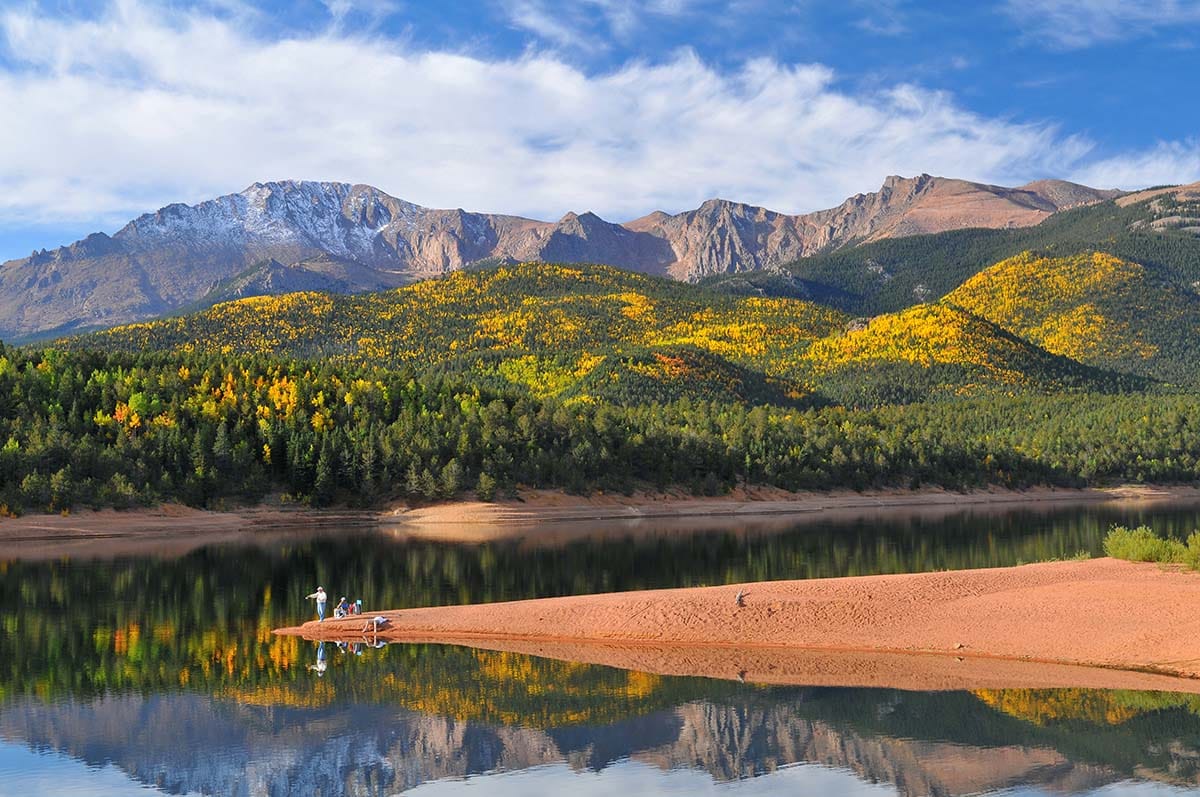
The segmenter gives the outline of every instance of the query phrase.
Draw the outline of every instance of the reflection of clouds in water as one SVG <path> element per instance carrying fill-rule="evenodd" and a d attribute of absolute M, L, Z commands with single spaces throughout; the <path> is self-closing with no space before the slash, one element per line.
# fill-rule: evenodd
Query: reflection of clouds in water
<path fill-rule="evenodd" d="M 734 782 L 715 782 L 706 773 L 694 770 L 663 770 L 640 762 L 624 761 L 598 771 L 577 771 L 565 764 L 548 765 L 515 772 L 503 772 L 427 783 L 405 793 L 422 797 L 437 797 L 467 793 L 497 797 L 525 797 L 529 795 L 559 795 L 568 793 L 575 797 L 600 797 L 615 794 L 644 795 L 735 795 L 742 797 L 783 794 L 838 795 L 842 797 L 872 797 L 898 794 L 894 785 L 865 783 L 851 771 L 814 764 L 803 764 L 783 767 L 772 773 Z M 1176 797 L 1197 793 L 1193 790 L 1160 783 L 1120 782 L 1092 790 L 1076 792 L 1097 797 Z M 1025 797 L 1061 795 L 1061 791 L 1019 787 L 992 794 L 1002 794 L 1006 797 Z"/>
<path fill-rule="evenodd" d="M 1093 797 L 1106 797 L 1110 795 L 1124 797 L 1171 797 L 1196 794 L 1196 790 L 1162 783 L 1136 782 L 1128 781 L 1103 786 L 1089 793 Z M 1039 795 L 1050 793 L 1037 790 L 1015 790 L 1012 795 Z"/>
<path fill-rule="evenodd" d="M 466 793 L 500 797 L 523 797 L 536 794 L 559 795 L 568 793 L 575 797 L 598 797 L 616 794 L 641 795 L 729 795 L 748 796 L 786 794 L 836 795 L 851 797 L 896 794 L 895 787 L 888 784 L 866 784 L 850 771 L 817 765 L 800 765 L 782 768 L 773 773 L 745 780 L 723 783 L 714 782 L 707 773 L 693 770 L 664 770 L 639 762 L 623 761 L 596 772 L 578 772 L 563 763 L 520 771 L 473 776 L 463 780 L 450 780 L 427 783 L 405 793 L 427 797 Z"/>
<path fill-rule="evenodd" d="M 53 752 L 35 752 L 23 744 L 0 743 L 0 773 L 4 774 L 0 782 L 0 797 L 25 797 L 54 794 L 64 797 L 145 797 L 149 792 L 145 785 L 134 781 L 120 769 L 113 765 L 94 767 L 65 754 Z"/>

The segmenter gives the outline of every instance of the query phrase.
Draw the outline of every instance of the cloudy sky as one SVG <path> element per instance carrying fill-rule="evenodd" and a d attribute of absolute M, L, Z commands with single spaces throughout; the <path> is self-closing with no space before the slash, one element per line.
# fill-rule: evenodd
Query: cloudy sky
<path fill-rule="evenodd" d="M 1200 180 L 1200 0 L 984 0 L 959 4 L 895 0 L 300 0 L 295 2 L 0 0 L 0 260 L 70 241 L 94 230 L 113 231 L 131 217 L 174 201 L 192 202 L 242 189 L 251 182 L 291 178 L 365 182 L 418 204 L 556 218 L 569 210 L 592 210 L 619 222 L 656 209 L 680 211 L 716 195 L 796 213 L 834 205 L 853 193 L 875 190 L 886 175 L 924 172 L 1008 184 L 1049 176 L 1120 188 Z"/>

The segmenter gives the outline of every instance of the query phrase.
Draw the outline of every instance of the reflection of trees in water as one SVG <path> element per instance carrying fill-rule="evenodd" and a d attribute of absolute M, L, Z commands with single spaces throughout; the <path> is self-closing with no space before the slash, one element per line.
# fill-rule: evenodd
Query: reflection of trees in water
<path fill-rule="evenodd" d="M 1075 510 L 1044 515 L 964 516 L 899 524 L 813 524 L 774 534 L 711 533 L 584 541 L 542 548 L 512 543 L 460 546 L 354 535 L 300 540 L 274 547 L 216 546 L 174 559 L 0 563 L 0 602 L 11 610 L 0 622 L 0 728 L 11 737 L 63 750 L 91 762 L 110 758 L 146 781 L 225 793 L 273 793 L 265 784 L 302 782 L 355 792 L 344 785 L 415 784 L 428 779 L 561 760 L 592 769 L 631 755 L 663 765 L 701 768 L 719 779 L 752 776 L 798 760 L 835 764 L 910 791 L 957 793 L 969 785 L 1038 782 L 1065 789 L 1137 773 L 1193 784 L 1200 753 L 1200 727 L 1189 702 L 1139 693 L 1006 693 L 931 695 L 861 690 L 761 690 L 730 683 L 663 677 L 492 652 L 437 646 L 396 646 L 384 651 L 327 649 L 328 671 L 320 678 L 305 668 L 315 662 L 311 644 L 270 633 L 312 611 L 303 598 L 317 583 L 373 606 L 396 607 L 763 579 L 995 565 L 1066 555 L 1095 546 L 1109 521 L 1150 521 L 1166 531 L 1196 526 L 1194 512 L 1161 512 L 1134 517 Z M 955 745 L 971 747 L 971 756 L 955 758 Z M 958 762 L 937 770 L 934 760 Z"/>
<path fill-rule="evenodd" d="M 10 702 L 0 712 L 0 735 L 37 747 L 59 750 L 93 764 L 111 761 L 137 779 L 180 792 L 258 795 L 309 793 L 358 795 L 392 793 L 431 780 L 566 761 L 576 768 L 599 770 L 627 757 L 660 767 L 700 769 L 719 781 L 759 776 L 794 763 L 816 763 L 848 769 L 866 781 L 893 783 L 902 794 L 969 794 L 1030 784 L 1070 794 L 1134 776 L 1194 785 L 1198 780 L 1194 766 L 1200 722 L 1180 708 L 1148 709 L 1116 725 L 1082 726 L 1069 720 L 1038 726 L 997 711 L 972 694 L 836 689 L 763 689 L 743 687 L 723 698 L 691 700 L 677 706 L 597 724 L 569 724 L 542 729 L 415 712 L 389 705 L 342 704 L 315 708 L 249 705 L 194 694 L 124 695 L 50 703 L 28 698 Z"/>
<path fill-rule="evenodd" d="M 530 547 L 517 542 L 471 546 L 395 540 L 353 532 L 344 537 L 305 539 L 268 548 L 252 546 L 212 546 L 175 559 L 128 558 L 111 561 L 0 562 L 0 603 L 15 610 L 5 618 L 0 643 L 0 694 L 86 694 L 115 689 L 259 690 L 266 701 L 299 679 L 297 642 L 272 636 L 271 629 L 307 618 L 312 605 L 302 599 L 319 583 L 352 598 L 362 597 L 371 609 L 755 580 L 987 566 L 1066 556 L 1096 547 L 1109 521 L 1151 522 L 1164 531 L 1194 528 L 1199 520 L 1195 511 L 1160 511 L 1137 515 L 1075 509 L 1045 514 L 1015 513 L 981 518 L 968 515 L 884 524 L 873 522 L 805 524 L 792 531 L 766 534 L 710 533 L 577 541 L 556 547 Z"/>

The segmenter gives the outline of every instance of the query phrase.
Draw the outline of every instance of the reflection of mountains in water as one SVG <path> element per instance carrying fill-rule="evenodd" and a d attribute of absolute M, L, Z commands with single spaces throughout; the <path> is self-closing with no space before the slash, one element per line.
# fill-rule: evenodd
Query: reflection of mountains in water
<path fill-rule="evenodd" d="M 409 789 L 428 781 L 565 761 L 577 770 L 598 770 L 626 757 L 663 768 L 699 769 L 722 781 L 763 775 L 790 764 L 813 763 L 846 769 L 871 783 L 891 783 L 903 795 L 961 795 L 1030 784 L 1070 794 L 1136 775 L 1181 783 L 1199 784 L 1196 723 L 1171 721 L 1148 731 L 1082 738 L 1077 727 L 1055 734 L 992 711 L 971 695 L 898 693 L 861 690 L 789 690 L 783 693 L 759 693 L 726 703 L 701 701 L 600 727 L 574 726 L 544 730 L 490 725 L 379 706 L 343 706 L 327 709 L 261 708 L 189 694 L 147 696 L 130 695 L 56 704 L 27 699 L 0 707 L 0 737 L 36 748 L 57 750 L 96 766 L 110 761 L 137 780 L 173 793 L 193 792 L 227 795 L 381 795 Z M 902 732 L 933 718 L 932 737 Z M 935 737 L 966 719 L 961 737 Z"/>

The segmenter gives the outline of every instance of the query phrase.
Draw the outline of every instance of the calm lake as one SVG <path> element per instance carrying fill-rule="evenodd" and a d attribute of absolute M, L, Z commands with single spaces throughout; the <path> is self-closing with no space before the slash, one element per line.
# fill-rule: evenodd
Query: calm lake
<path fill-rule="evenodd" d="M 926 693 L 883 690 L 762 686 L 684 677 L 669 677 L 464 648 L 420 645 L 341 646 L 273 636 L 272 629 L 312 617 L 312 604 L 303 598 L 318 585 L 376 608 L 503 600 L 617 590 L 1005 565 L 1098 552 L 1108 525 L 1145 523 L 1180 536 L 1200 527 L 1200 508 L 1150 504 L 1141 509 L 1092 506 L 901 519 L 890 517 L 801 522 L 779 530 L 663 531 L 624 529 L 469 545 L 421 541 L 373 529 L 271 531 L 239 542 L 177 544 L 164 541 L 72 552 L 0 553 L 0 795 L 210 794 L 215 795 L 413 795 L 788 794 L 1200 794 L 1200 696 L 1084 690 L 1007 690 Z"/>

